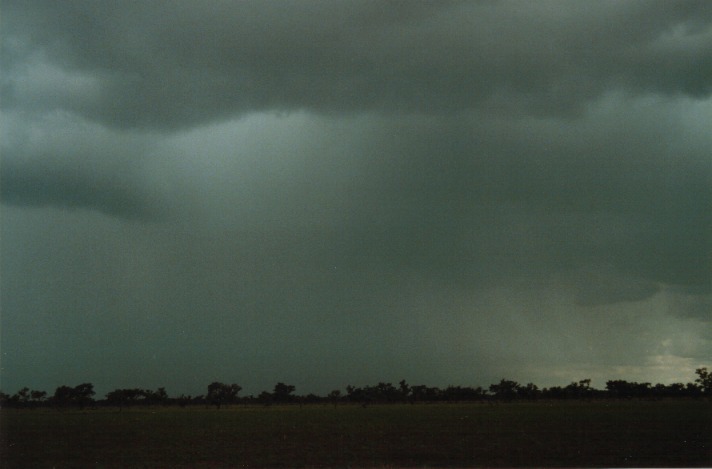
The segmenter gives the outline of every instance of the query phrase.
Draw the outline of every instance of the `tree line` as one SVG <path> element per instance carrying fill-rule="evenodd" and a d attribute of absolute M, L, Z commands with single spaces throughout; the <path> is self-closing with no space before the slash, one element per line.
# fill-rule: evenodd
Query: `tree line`
<path fill-rule="evenodd" d="M 196 396 L 186 395 L 170 397 L 164 387 L 153 390 L 134 388 L 117 389 L 110 392 L 102 399 L 96 399 L 93 383 L 83 383 L 73 387 L 64 385 L 58 387 L 50 397 L 46 391 L 30 390 L 26 386 L 11 396 L 0 391 L 0 406 L 18 408 L 54 407 L 59 408 L 80 408 L 104 406 L 123 408 L 153 405 L 186 407 L 196 405 L 213 406 L 217 408 L 237 404 L 247 405 L 298 404 L 330 403 L 336 405 L 343 403 L 351 403 L 366 406 L 370 404 L 452 402 L 536 400 L 594 399 L 673 398 L 693 398 L 712 397 L 712 374 L 705 366 L 695 370 L 697 378 L 690 383 L 657 384 L 634 382 L 623 380 L 608 380 L 605 389 L 594 389 L 589 378 L 561 386 L 541 388 L 532 383 L 523 385 L 515 381 L 504 379 L 485 388 L 477 387 L 449 386 L 443 389 L 424 385 L 411 385 L 402 379 L 397 385 L 381 382 L 377 384 L 360 387 L 348 385 L 344 393 L 337 389 L 322 397 L 314 394 L 295 395 L 295 386 L 280 382 L 275 385 L 272 392 L 264 391 L 257 395 L 239 396 L 242 387 L 237 384 L 228 384 L 216 381 L 209 384 L 205 394 Z"/>

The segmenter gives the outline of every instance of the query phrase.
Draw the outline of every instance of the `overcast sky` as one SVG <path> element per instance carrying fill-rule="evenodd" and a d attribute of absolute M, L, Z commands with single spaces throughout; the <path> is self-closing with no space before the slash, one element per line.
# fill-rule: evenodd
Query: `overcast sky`
<path fill-rule="evenodd" d="M 487 386 L 503 377 L 550 387 L 589 377 L 601 389 L 609 378 L 668 383 L 694 381 L 694 368 L 712 364 L 712 4 L 707 1 L 261 1 L 257 2 L 4 0 L 2 5 L 1 148 L 1 389 L 12 394 L 24 386 L 52 392 L 57 386 L 93 382 L 100 396 L 118 387 L 166 388 L 170 395 L 203 393 L 210 381 L 237 382 L 249 394 L 271 389 L 278 380 L 295 385 L 299 394 L 406 379 L 410 384 Z"/>

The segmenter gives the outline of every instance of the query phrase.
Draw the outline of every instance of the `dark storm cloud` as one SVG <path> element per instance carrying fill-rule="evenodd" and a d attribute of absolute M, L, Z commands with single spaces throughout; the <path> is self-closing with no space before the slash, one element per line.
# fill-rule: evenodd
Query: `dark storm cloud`
<path fill-rule="evenodd" d="M 674 131 L 669 122 L 646 114 L 660 111 L 630 102 L 628 111 L 600 115 L 573 121 L 525 119 L 493 122 L 488 119 L 418 120 L 405 124 L 401 118 L 397 132 L 383 122 L 383 130 L 374 132 L 368 140 L 381 143 L 370 162 L 373 172 L 364 179 L 375 186 L 362 189 L 371 196 L 364 200 L 356 198 L 349 210 L 354 225 L 349 228 L 355 239 L 360 239 L 375 258 L 390 258 L 394 263 L 441 273 L 449 279 L 490 276 L 494 270 L 503 269 L 500 276 L 526 272 L 534 265 L 548 270 L 575 269 L 593 262 L 611 265 L 620 272 L 650 281 L 677 284 L 709 285 L 712 280 L 712 262 L 708 248 L 712 243 L 712 223 L 709 208 L 712 204 L 712 169 L 704 146 L 685 145 L 688 136 Z M 353 253 L 357 259 L 367 253 L 362 248 Z M 649 286 L 638 291 L 654 293 L 656 289 Z"/>
<path fill-rule="evenodd" d="M 305 392 L 405 378 L 434 385 L 487 384 L 505 376 L 549 385 L 589 377 L 597 379 L 685 380 L 712 355 L 708 326 L 712 320 L 712 162 L 710 50 L 712 13 L 706 2 L 113 2 L 36 2 L 3 2 L 1 148 L 3 378 L 18 387 L 100 380 L 108 387 L 169 387 L 170 391 L 193 393 L 210 380 L 236 380 L 256 393 L 283 379 Z"/>
<path fill-rule="evenodd" d="M 95 178 L 90 175 L 79 175 L 71 171 L 58 171 L 51 168 L 40 168 L 20 165 L 8 158 L 0 171 L 0 196 L 4 203 L 26 205 L 55 205 L 71 207 L 93 208 L 109 214 L 130 218 L 151 216 L 151 212 L 145 205 L 145 200 L 133 190 L 117 184 L 110 180 L 99 177 Z"/>
<path fill-rule="evenodd" d="M 173 129 L 258 110 L 308 110 L 337 113 L 370 110 L 390 112 L 448 112 L 484 106 L 499 112 L 529 111 L 558 114 L 581 110 L 582 105 L 614 86 L 635 93 L 682 94 L 699 97 L 708 96 L 712 87 L 712 51 L 710 47 L 712 14 L 706 2 L 476 2 L 278 2 L 238 3 L 150 2 L 143 3 L 77 2 L 61 4 L 55 2 L 5 3 L 3 17 L 4 107 L 64 109 L 119 127 Z M 55 71 L 53 81 L 42 77 L 49 69 Z"/>
<path fill-rule="evenodd" d="M 37 120 L 26 119 L 17 114 L 5 113 L 3 117 L 1 152 L 3 160 L 0 166 L 0 195 L 4 203 L 21 205 L 40 206 L 47 205 L 74 208 L 89 208 L 115 216 L 130 218 L 153 219 L 162 215 L 160 191 L 147 184 L 142 174 L 142 165 L 150 146 L 142 136 L 133 136 L 111 131 L 66 114 L 44 116 Z"/>

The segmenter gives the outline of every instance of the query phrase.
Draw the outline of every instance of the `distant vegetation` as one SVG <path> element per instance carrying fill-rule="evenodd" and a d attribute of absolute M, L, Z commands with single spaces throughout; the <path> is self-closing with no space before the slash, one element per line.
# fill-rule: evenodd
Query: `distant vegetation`
<path fill-rule="evenodd" d="M 296 387 L 280 382 L 276 384 L 272 392 L 264 391 L 257 396 L 239 396 L 241 385 L 215 382 L 208 385 L 206 394 L 197 396 L 183 395 L 171 397 L 162 386 L 155 391 L 137 388 L 127 389 L 117 389 L 107 393 L 104 399 L 96 399 L 93 383 L 83 383 L 73 387 L 64 385 L 58 387 L 50 397 L 47 392 L 23 388 L 12 395 L 0 392 L 0 406 L 16 408 L 54 407 L 59 408 L 73 407 L 83 409 L 87 407 L 104 406 L 123 408 L 148 405 L 177 406 L 181 407 L 199 405 L 220 407 L 237 404 L 255 404 L 268 406 L 274 404 L 298 404 L 329 403 L 335 405 L 350 403 L 365 406 L 369 404 L 498 401 L 625 399 L 642 398 L 648 399 L 712 397 L 712 374 L 705 366 L 695 371 L 697 378 L 691 383 L 656 384 L 614 380 L 607 381 L 605 390 L 590 387 L 590 379 L 585 379 L 563 386 L 540 388 L 532 383 L 523 385 L 515 381 L 504 379 L 486 388 L 478 387 L 449 386 L 443 389 L 424 385 L 410 385 L 404 379 L 396 385 L 383 382 L 362 387 L 347 386 L 344 393 L 340 390 L 333 390 L 323 397 L 314 394 L 295 395 Z"/>

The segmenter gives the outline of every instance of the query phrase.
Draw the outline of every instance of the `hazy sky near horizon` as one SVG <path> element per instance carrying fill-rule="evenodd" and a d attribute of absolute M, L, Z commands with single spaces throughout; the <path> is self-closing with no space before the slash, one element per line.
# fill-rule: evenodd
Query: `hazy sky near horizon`
<path fill-rule="evenodd" d="M 712 3 L 705 1 L 322 1 L 197 2 L 191 1 L 5 1 L 1 7 L 2 71 L 0 94 L 1 296 L 0 389 L 12 393 L 23 386 L 52 392 L 56 386 L 93 382 L 101 395 L 120 387 L 166 388 L 170 395 L 203 393 L 212 380 L 242 384 L 245 395 L 271 389 L 278 380 L 295 385 L 299 394 L 404 379 L 415 385 L 487 385 L 504 378 L 550 386 L 590 377 L 598 388 L 609 378 L 658 382 L 693 381 L 695 368 L 712 364 Z"/>

